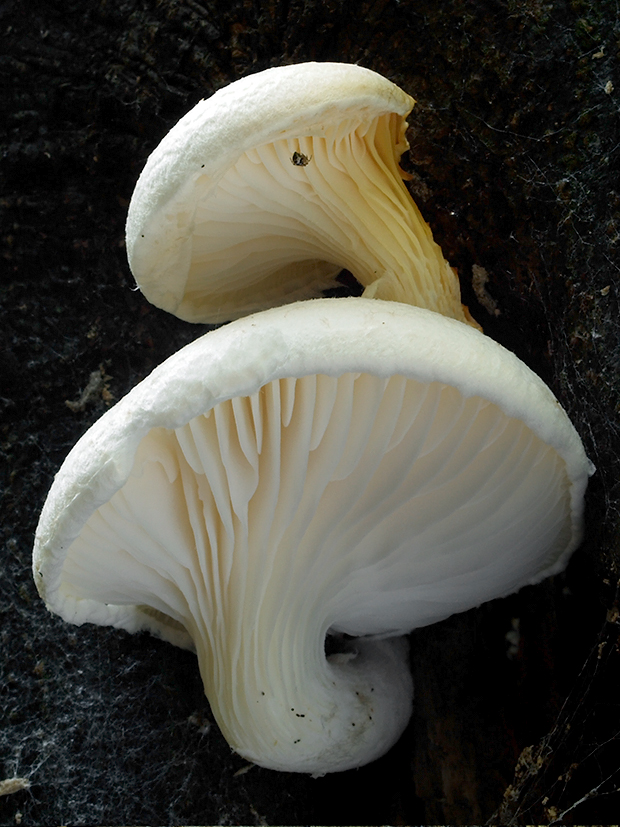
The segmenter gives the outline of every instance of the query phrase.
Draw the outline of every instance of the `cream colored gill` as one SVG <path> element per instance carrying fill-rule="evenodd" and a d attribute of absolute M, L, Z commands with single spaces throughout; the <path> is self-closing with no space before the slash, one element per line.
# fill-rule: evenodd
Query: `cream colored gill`
<path fill-rule="evenodd" d="M 363 286 L 367 297 L 390 299 L 434 310 L 462 321 L 470 321 L 461 305 L 458 281 L 402 181 L 399 159 L 407 145 L 404 135 L 406 124 L 398 114 L 384 114 L 369 122 L 347 122 L 327 125 L 322 135 L 276 141 L 246 151 L 214 186 L 207 176 L 197 178 L 195 186 L 196 207 L 191 232 L 191 254 L 184 294 L 175 313 L 191 321 L 219 321 L 277 304 L 315 296 L 332 285 L 341 269 L 348 269 Z"/>
<path fill-rule="evenodd" d="M 207 698 L 230 746 L 249 759 L 269 768 L 321 773 L 358 766 L 381 755 L 398 736 L 409 715 L 410 693 L 406 649 L 400 641 L 356 641 L 348 658 L 328 660 L 324 653 L 325 635 L 332 630 L 358 636 L 397 635 L 516 589 L 560 558 L 571 538 L 570 493 L 564 460 L 525 425 L 478 396 L 466 397 L 445 383 L 350 372 L 337 377 L 318 374 L 269 381 L 252 395 L 230 399 L 175 429 L 155 427 L 140 442 L 128 481 L 94 513 L 69 549 L 63 566 L 61 595 L 117 605 L 139 604 L 148 612 L 163 613 L 186 629 L 196 649 Z"/>

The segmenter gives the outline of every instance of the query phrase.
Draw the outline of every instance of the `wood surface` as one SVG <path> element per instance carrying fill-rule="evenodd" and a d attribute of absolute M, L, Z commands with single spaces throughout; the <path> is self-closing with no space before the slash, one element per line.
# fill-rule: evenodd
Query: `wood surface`
<path fill-rule="evenodd" d="M 1 824 L 452 824 L 613 823 L 620 811 L 618 562 L 620 557 L 618 242 L 620 238 L 618 12 L 615 1 L 566 0 L 270 0 L 9 0 L 0 5 L 1 276 L 0 289 L 0 779 L 29 778 L 0 799 Z M 94 627 L 72 627 L 47 613 L 34 588 L 29 569 L 34 528 L 53 475 L 77 438 L 110 406 L 171 353 L 204 331 L 153 308 L 135 290 L 124 252 L 124 221 L 133 186 L 149 153 L 181 115 L 202 98 L 247 73 L 306 59 L 358 62 L 389 77 L 417 99 L 409 130 L 411 190 L 447 257 L 459 272 L 465 302 L 486 333 L 510 348 L 546 380 L 570 414 L 598 470 L 587 493 L 587 538 L 564 575 L 411 635 L 412 665 L 416 688 L 414 719 L 400 742 L 385 758 L 360 770 L 316 779 L 252 768 L 231 752 L 212 722 L 193 656 L 150 638 Z"/>

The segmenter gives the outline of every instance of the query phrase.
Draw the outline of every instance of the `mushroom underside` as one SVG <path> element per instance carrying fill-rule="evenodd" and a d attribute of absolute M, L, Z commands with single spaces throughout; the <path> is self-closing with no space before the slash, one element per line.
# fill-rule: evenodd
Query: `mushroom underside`
<path fill-rule="evenodd" d="M 139 444 L 127 483 L 91 515 L 66 555 L 58 601 L 107 603 L 108 609 L 136 606 L 134 624 L 196 649 L 207 696 L 223 733 L 238 752 L 265 767 L 318 773 L 362 765 L 388 749 L 407 722 L 411 693 L 406 654 L 400 643 L 365 639 L 402 634 L 533 582 L 562 555 L 572 536 L 570 488 L 563 459 L 522 422 L 481 397 L 467 397 L 445 383 L 349 372 L 336 377 L 318 374 L 272 380 L 251 395 L 223 401 L 176 429 L 152 428 Z M 324 641 L 330 631 L 362 638 L 347 658 L 325 658 Z"/>
<path fill-rule="evenodd" d="M 461 308 L 458 282 L 402 181 L 399 159 L 407 145 L 404 134 L 405 123 L 400 115 L 386 113 L 369 122 L 352 119 L 324 126 L 323 134 L 283 138 L 247 150 L 216 178 L 197 169 L 174 197 L 153 214 L 139 238 L 130 243 L 132 271 L 148 300 L 191 322 L 221 322 L 273 306 L 317 296 L 332 285 L 340 269 L 348 269 L 367 290 L 367 296 L 402 301 L 431 309 L 462 321 L 471 321 Z"/>

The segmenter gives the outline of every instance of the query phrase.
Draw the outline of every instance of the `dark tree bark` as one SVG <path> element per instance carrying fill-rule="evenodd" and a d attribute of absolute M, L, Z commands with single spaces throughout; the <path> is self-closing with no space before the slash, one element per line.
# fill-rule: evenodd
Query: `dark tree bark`
<path fill-rule="evenodd" d="M 618 242 L 620 238 L 618 12 L 612 0 L 399 0 L 158 0 L 8 0 L 0 6 L 2 209 L 0 491 L 2 499 L 0 570 L 0 778 L 28 778 L 31 786 L 0 798 L 0 823 L 201 824 L 610 823 L 620 809 L 619 615 L 617 597 L 620 527 Z M 564 575 L 411 635 L 416 697 L 412 724 L 390 755 L 363 769 L 317 780 L 252 768 L 230 751 L 212 722 L 193 656 L 145 636 L 134 637 L 109 629 L 70 626 L 45 613 L 29 571 L 34 526 L 53 475 L 74 442 L 100 415 L 167 356 L 204 331 L 152 308 L 134 288 L 123 246 L 126 206 L 146 157 L 177 119 L 200 99 L 247 73 L 304 59 L 359 62 L 391 78 L 419 100 L 410 121 L 412 192 L 448 258 L 459 270 L 465 301 L 488 334 L 513 350 L 548 382 L 573 419 L 597 468 L 588 492 L 588 534 Z M 473 289 L 472 275 L 487 274 L 486 293 Z"/>

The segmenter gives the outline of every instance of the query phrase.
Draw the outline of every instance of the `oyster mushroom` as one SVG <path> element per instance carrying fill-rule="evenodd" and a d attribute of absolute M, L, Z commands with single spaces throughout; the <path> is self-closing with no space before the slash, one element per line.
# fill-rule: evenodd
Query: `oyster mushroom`
<path fill-rule="evenodd" d="M 76 443 L 53 483 L 37 528 L 33 562 L 35 582 L 49 609 L 74 624 L 89 622 L 154 633 L 173 643 L 195 649 L 207 697 L 224 736 L 240 755 L 267 768 L 318 774 L 355 768 L 380 756 L 395 742 L 409 718 L 412 691 L 404 633 L 536 582 L 562 569 L 581 536 L 583 494 L 591 468 L 574 427 L 546 385 L 512 354 L 471 327 L 427 310 L 392 302 L 353 298 L 309 300 L 256 314 L 209 333 L 172 356 L 106 414 Z M 353 636 L 340 653 L 325 656 L 327 634 Z"/>
<path fill-rule="evenodd" d="M 335 283 L 336 275 L 346 267 L 365 288 L 364 296 L 407 302 L 475 325 L 461 301 L 458 281 L 403 183 L 399 159 L 408 146 L 405 133 L 413 99 L 387 79 L 361 66 L 336 63 L 306 63 L 273 68 L 241 79 L 199 103 L 175 125 L 150 156 L 133 192 L 127 219 L 126 238 L 130 267 L 143 294 L 155 305 L 191 322 L 224 322 L 258 310 L 316 296 Z"/>

